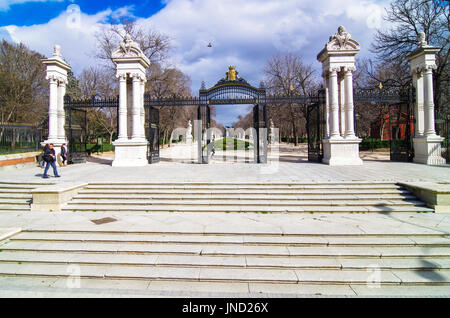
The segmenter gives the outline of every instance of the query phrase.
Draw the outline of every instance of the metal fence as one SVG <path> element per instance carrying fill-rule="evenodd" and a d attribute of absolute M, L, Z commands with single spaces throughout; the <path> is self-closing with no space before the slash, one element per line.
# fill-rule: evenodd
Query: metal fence
<path fill-rule="evenodd" d="M 38 126 L 29 125 L 13 124 L 8 124 L 4 125 L 0 125 L 0 154 L 8 154 L 33 151 L 38 151 L 41 149 L 40 142 L 44 140 L 47 134 L 47 130 Z"/>
<path fill-rule="evenodd" d="M 436 116 L 436 130 L 437 134 L 444 138 L 442 142 L 442 157 L 446 158 L 447 163 L 450 163 L 450 114 L 446 114 L 445 116 L 439 115 Z"/>

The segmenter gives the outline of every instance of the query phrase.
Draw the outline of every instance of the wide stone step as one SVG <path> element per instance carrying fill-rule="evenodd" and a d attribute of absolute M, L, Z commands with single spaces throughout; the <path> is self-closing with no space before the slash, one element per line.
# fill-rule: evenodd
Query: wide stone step
<path fill-rule="evenodd" d="M 309 269 L 285 269 L 281 270 L 275 269 L 225 268 L 214 268 L 155 266 L 132 266 L 110 265 L 79 265 L 80 276 L 84 278 L 129 279 L 142 279 L 149 280 L 153 279 L 166 280 L 199 281 L 253 282 L 288 283 L 296 284 L 303 283 L 367 284 L 368 274 L 367 270 L 356 270 L 334 269 L 325 270 Z M 450 284 L 450 270 L 405 272 L 400 270 L 379 271 L 378 278 L 380 279 L 379 284 L 388 284 L 399 285 L 403 284 L 446 285 Z M 57 264 L 29 264 L 23 263 L 19 266 L 12 263 L 2 263 L 0 267 L 0 275 L 67 277 L 72 274 L 67 270 L 67 265 Z M 430 277 L 435 279 L 430 281 Z"/>
<path fill-rule="evenodd" d="M 0 198 L 0 205 L 4 204 L 13 205 L 29 205 L 31 202 L 31 198 L 27 199 L 17 198 L 10 198 L 8 199 L 4 198 Z"/>
<path fill-rule="evenodd" d="M 0 189 L 0 194 L 29 194 L 32 189 L 29 191 L 22 189 L 12 189 L 14 188 L 9 189 L 3 188 L 5 189 Z"/>
<path fill-rule="evenodd" d="M 48 241 L 61 242 L 97 242 L 153 243 L 176 244 L 220 244 L 259 245 L 320 246 L 388 246 L 445 246 L 450 247 L 450 236 L 389 236 L 385 235 L 381 236 L 327 236 L 297 235 L 293 236 L 241 235 L 226 235 L 164 234 L 154 233 L 142 234 L 83 232 L 76 233 L 70 232 L 22 232 L 11 238 L 11 241 L 39 241 L 44 242 Z"/>
<path fill-rule="evenodd" d="M 25 191 L 34 189 L 35 188 L 41 186 L 39 185 L 18 184 L 10 184 L 0 183 L 0 190 L 11 189 L 21 189 Z"/>
<path fill-rule="evenodd" d="M 387 187 L 398 186 L 395 182 L 369 181 L 354 181 L 350 182 L 346 181 L 340 182 L 300 182 L 302 183 L 294 182 L 264 182 L 260 183 L 256 182 L 199 182 L 108 182 L 104 183 L 98 182 L 93 182 L 89 183 L 88 187 L 131 187 L 129 188 L 138 187 L 166 187 L 170 188 L 177 187 L 194 187 L 205 188 L 213 187 L 234 188 L 238 187 L 243 188 L 247 187 L 250 188 L 275 188 L 298 187 L 298 188 L 305 187 L 326 187 L 330 186 L 335 187 L 362 187 L 369 186 L 382 187 L 389 186 Z"/>
<path fill-rule="evenodd" d="M 326 191 L 321 189 L 299 190 L 279 190 L 275 189 L 271 190 L 216 190 L 209 189 L 199 190 L 170 190 L 156 189 L 152 190 L 126 189 L 82 189 L 77 193 L 85 195 L 89 194 L 94 195 L 121 195 L 125 194 L 138 195 L 206 195 L 245 195 L 252 196 L 263 195 L 268 196 L 291 195 L 362 195 L 366 194 L 371 195 L 397 194 L 398 195 L 410 194 L 410 192 L 404 189 L 380 190 L 366 189 L 368 190 L 361 190 L 357 189 L 353 190 L 341 189 L 342 190 L 327 189 Z"/>
<path fill-rule="evenodd" d="M 334 189 L 346 190 L 359 189 L 377 189 L 384 190 L 401 189 L 401 186 L 394 184 L 379 184 L 375 183 L 371 184 L 364 184 L 350 183 L 348 184 L 318 184 L 286 185 L 275 185 L 271 184 L 261 185 L 242 185 L 238 184 L 222 185 L 207 184 L 203 185 L 192 185 L 188 184 L 184 185 L 172 185 L 168 184 L 146 185 L 133 184 L 125 185 L 100 185 L 90 184 L 86 186 L 86 189 L 123 190 L 152 190 L 156 189 L 161 190 L 192 190 L 190 191 L 199 190 L 231 190 L 235 191 L 250 190 L 277 190 L 279 191 L 321 189 L 319 190 Z"/>
<path fill-rule="evenodd" d="M 207 200 L 253 200 L 257 201 L 264 200 L 276 200 L 280 201 L 291 200 L 415 200 L 416 196 L 409 194 L 328 194 L 319 193 L 314 195 L 300 194 L 302 195 L 268 195 L 260 194 L 256 195 L 248 194 L 240 194 L 239 193 L 226 195 L 214 194 L 139 194 L 141 195 L 133 194 L 78 194 L 73 198 L 77 200 L 112 200 L 110 201 L 119 200 Z"/>
<path fill-rule="evenodd" d="M 362 206 L 360 205 L 369 206 L 422 206 L 426 205 L 422 201 L 390 200 L 364 200 L 360 199 L 348 200 L 349 199 L 341 200 L 337 199 L 333 200 L 328 200 L 324 199 L 320 200 L 306 200 L 302 199 L 292 200 L 267 200 L 223 199 L 212 200 L 208 199 L 187 200 L 175 200 L 177 199 L 165 200 L 141 199 L 142 200 L 132 199 L 119 199 L 115 200 L 107 199 L 80 199 L 76 198 L 70 201 L 70 204 L 85 205 L 101 205 L 114 203 L 120 205 L 173 205 L 202 206 L 234 206 L 238 205 L 243 206 L 301 206 L 305 205 L 310 206 Z"/>
<path fill-rule="evenodd" d="M 4 205 L 6 204 L 0 204 L 0 211 L 29 211 L 30 209 L 29 202 L 27 205 L 20 204 L 14 205 L 15 204 L 10 204 Z"/>
<path fill-rule="evenodd" d="M 4 194 L 0 193 L 0 199 L 10 199 L 8 198 L 15 199 L 32 199 L 32 195 L 29 193 L 12 193 Z"/>
<path fill-rule="evenodd" d="M 233 212 L 242 213 L 281 213 L 285 212 L 294 213 L 313 213 L 318 212 L 322 213 L 335 212 L 358 213 L 373 212 L 434 212 L 434 210 L 426 207 L 420 202 L 421 206 L 409 205 L 398 206 L 394 205 L 365 206 L 357 205 L 346 206 L 328 205 L 315 205 L 283 206 L 251 205 L 245 206 L 241 205 L 217 206 L 210 205 L 206 206 L 192 205 L 169 205 L 147 204 L 133 205 L 129 204 L 125 205 L 107 205 L 75 204 L 69 203 L 63 209 L 63 211 L 79 212 L 83 211 L 98 212 L 119 212 L 121 211 L 132 212 L 136 211 L 141 212 L 222 212 L 229 213 Z"/>
<path fill-rule="evenodd" d="M 351 258 L 370 257 L 374 258 L 387 257 L 450 257 L 450 249 L 445 247 L 391 247 L 383 246 L 369 247 L 365 246 L 358 247 L 352 246 L 348 247 L 342 246 L 315 246 L 311 247 L 299 246 L 267 246 L 235 245 L 209 244 L 194 244 L 134 243 L 112 242 L 108 243 L 76 242 L 44 242 L 22 241 L 10 241 L 0 247 L 2 251 L 18 251 L 65 252 L 69 253 L 78 252 L 103 253 L 138 254 L 168 254 L 218 256 L 252 256 L 315 257 L 338 257 Z"/>
<path fill-rule="evenodd" d="M 450 269 L 450 258 L 406 258 L 398 259 L 394 258 L 382 259 L 353 258 L 349 259 L 312 257 L 304 258 L 282 257 L 227 256 L 173 255 L 156 254 L 138 255 L 79 253 L 28 252 L 3 251 L 0 255 L 0 263 L 34 263 L 65 264 L 85 264 L 98 265 L 105 264 L 118 265 L 183 266 L 233 268 L 262 268 L 285 269 L 307 268 L 314 269 L 370 269 L 377 268 L 381 270 L 394 269 L 419 270 Z"/>

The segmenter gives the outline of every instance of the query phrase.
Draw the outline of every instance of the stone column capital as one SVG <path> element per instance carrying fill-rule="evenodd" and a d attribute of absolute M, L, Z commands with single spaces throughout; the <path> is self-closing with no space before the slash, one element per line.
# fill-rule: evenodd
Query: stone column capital
<path fill-rule="evenodd" d="M 422 72 L 426 73 L 427 72 L 431 72 L 436 69 L 437 69 L 437 66 L 434 64 L 430 64 L 432 65 L 427 65 L 422 67 Z"/>
<path fill-rule="evenodd" d="M 347 75 L 351 75 L 353 71 L 354 72 L 356 71 L 356 67 L 354 66 L 345 66 L 344 68 L 343 66 L 343 70 L 346 76 Z"/>
<path fill-rule="evenodd" d="M 58 82 L 58 77 L 54 75 L 47 75 L 46 78 L 50 83 L 51 84 L 57 84 Z"/>
<path fill-rule="evenodd" d="M 333 76 L 338 74 L 337 73 L 342 69 L 339 67 L 331 67 L 327 69 L 326 72 L 329 76 Z"/>
<path fill-rule="evenodd" d="M 133 80 L 134 81 L 142 81 L 144 80 L 144 76 L 141 74 L 137 73 L 134 73 L 130 74 L 130 76 Z"/>
<path fill-rule="evenodd" d="M 116 78 L 120 79 L 118 80 L 121 81 L 126 81 L 127 79 L 127 73 L 117 73 L 116 76 Z"/>

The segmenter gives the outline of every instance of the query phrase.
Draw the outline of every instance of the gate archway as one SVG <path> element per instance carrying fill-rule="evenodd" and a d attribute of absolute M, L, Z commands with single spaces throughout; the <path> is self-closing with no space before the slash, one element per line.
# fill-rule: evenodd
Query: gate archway
<path fill-rule="evenodd" d="M 202 134 L 206 134 L 206 145 L 203 145 L 203 138 L 198 138 L 199 147 L 201 150 L 202 163 L 208 163 L 212 149 L 215 146 L 211 142 L 210 130 L 211 126 L 210 106 L 217 105 L 253 105 L 253 127 L 256 133 L 253 135 L 254 147 L 256 154 L 255 158 L 257 163 L 267 163 L 267 135 L 265 131 L 267 127 L 267 116 L 266 89 L 262 87 L 257 88 L 248 83 L 246 80 L 239 76 L 234 66 L 230 66 L 225 77 L 219 80 L 213 87 L 206 89 L 203 84 L 199 92 L 198 120 L 202 122 Z"/>

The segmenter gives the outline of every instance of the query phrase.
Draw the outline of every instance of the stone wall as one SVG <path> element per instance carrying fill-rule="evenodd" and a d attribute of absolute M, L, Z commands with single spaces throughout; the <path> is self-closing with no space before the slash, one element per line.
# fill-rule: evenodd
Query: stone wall
<path fill-rule="evenodd" d="M 37 161 L 37 157 L 42 153 L 40 152 L 29 152 L 25 153 L 12 154 L 4 155 L 0 155 L 0 171 L 2 171 L 32 167 L 36 166 Z"/>

